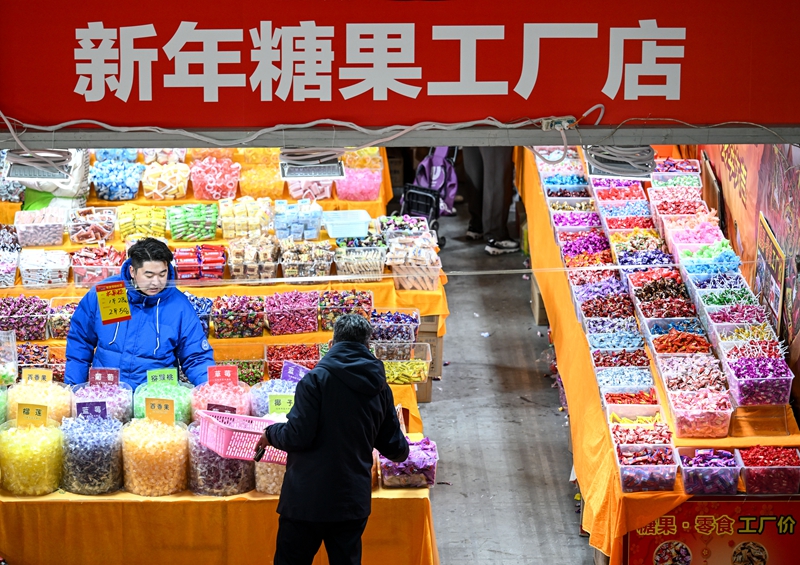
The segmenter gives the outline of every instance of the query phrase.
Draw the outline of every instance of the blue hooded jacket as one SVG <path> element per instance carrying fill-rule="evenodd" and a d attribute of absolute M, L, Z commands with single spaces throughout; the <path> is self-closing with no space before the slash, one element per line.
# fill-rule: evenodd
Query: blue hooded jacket
<path fill-rule="evenodd" d="M 96 291 L 92 289 L 82 298 L 72 318 L 67 339 L 65 381 L 70 384 L 86 383 L 90 366 L 120 368 L 120 380 L 135 388 L 146 380 L 147 370 L 180 366 L 190 381 L 196 385 L 207 381 L 207 367 L 215 365 L 212 350 L 198 318 L 188 299 L 175 286 L 168 286 L 155 296 L 147 296 L 135 289 L 129 272 L 130 260 L 122 265 L 121 275 L 108 278 L 104 282 L 125 281 L 132 318 L 128 321 L 105 325 L 101 322 Z M 175 278 L 174 268 L 169 264 L 168 281 L 173 284 Z"/>

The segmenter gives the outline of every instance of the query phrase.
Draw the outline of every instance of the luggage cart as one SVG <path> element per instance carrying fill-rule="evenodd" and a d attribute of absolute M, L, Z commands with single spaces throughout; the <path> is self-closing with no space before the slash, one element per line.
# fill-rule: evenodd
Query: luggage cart
<path fill-rule="evenodd" d="M 441 196 L 439 190 L 427 188 L 410 184 L 405 184 L 403 191 L 403 196 L 400 214 L 426 218 L 429 227 L 436 235 L 439 248 L 444 249 L 446 242 L 446 237 L 438 235 L 439 224 L 440 202 Z"/>

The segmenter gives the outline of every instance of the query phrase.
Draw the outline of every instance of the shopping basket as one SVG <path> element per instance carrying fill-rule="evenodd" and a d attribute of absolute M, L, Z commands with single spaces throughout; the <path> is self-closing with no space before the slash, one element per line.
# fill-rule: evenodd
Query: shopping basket
<path fill-rule="evenodd" d="M 203 410 L 197 411 L 200 417 L 200 439 L 201 443 L 222 457 L 233 459 L 252 460 L 255 454 L 255 449 L 266 427 L 278 422 L 274 419 L 262 418 Z M 286 465 L 287 453 L 270 446 L 266 450 L 261 461 Z"/>

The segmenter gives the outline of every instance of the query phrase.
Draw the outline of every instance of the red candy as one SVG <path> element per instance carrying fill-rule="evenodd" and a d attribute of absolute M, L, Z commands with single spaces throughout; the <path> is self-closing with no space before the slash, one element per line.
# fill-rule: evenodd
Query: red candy
<path fill-rule="evenodd" d="M 595 367 L 639 366 L 644 367 L 649 366 L 650 361 L 643 349 L 628 351 L 629 350 L 612 351 L 593 351 L 592 354 Z"/>
<path fill-rule="evenodd" d="M 591 318 L 596 317 L 623 318 L 632 317 L 634 313 L 633 303 L 628 295 L 611 295 L 597 298 L 585 301 L 581 305 L 581 310 L 584 316 Z"/>
<path fill-rule="evenodd" d="M 606 217 L 606 224 L 609 230 L 614 230 L 624 229 L 645 228 L 655 228 L 652 218 L 648 216 L 629 216 L 627 217 Z"/>
<path fill-rule="evenodd" d="M 605 393 L 604 397 L 606 404 L 623 404 L 646 405 L 654 405 L 659 404 L 656 395 L 655 390 L 651 388 L 652 389 L 635 392 L 617 393 Z M 650 442 L 641 442 L 645 444 Z"/>
<path fill-rule="evenodd" d="M 758 467 L 773 466 L 800 466 L 800 459 L 795 448 L 791 448 L 772 446 L 763 446 L 758 445 L 748 448 L 741 448 L 739 451 L 743 461 L 746 466 L 754 466 Z"/>
<path fill-rule="evenodd" d="M 665 335 L 658 336 L 653 339 L 653 343 L 656 353 L 709 353 L 711 349 L 711 343 L 700 335 L 687 332 L 680 332 L 673 328 Z"/>
<path fill-rule="evenodd" d="M 650 319 L 657 318 L 681 318 L 696 317 L 696 312 L 694 304 L 690 300 L 672 298 L 674 299 L 659 299 L 649 302 L 642 303 L 640 306 L 642 313 L 645 317 Z"/>
<path fill-rule="evenodd" d="M 678 270 L 673 268 L 666 268 L 660 267 L 632 273 L 629 275 L 629 279 L 634 286 L 644 286 L 646 283 L 651 282 L 665 278 L 671 278 L 679 283 L 683 282 L 681 276 Z"/>
<path fill-rule="evenodd" d="M 659 201 L 656 206 L 657 213 L 664 215 L 691 215 L 707 211 L 707 208 L 702 201 L 688 201 L 684 200 L 674 201 Z"/>

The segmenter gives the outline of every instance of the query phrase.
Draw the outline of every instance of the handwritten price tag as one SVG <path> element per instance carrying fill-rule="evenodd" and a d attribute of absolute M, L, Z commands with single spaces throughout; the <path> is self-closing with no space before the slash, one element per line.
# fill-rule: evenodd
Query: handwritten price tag
<path fill-rule="evenodd" d="M 104 325 L 125 321 L 131 319 L 131 314 L 124 281 L 115 282 L 95 285 L 96 290 L 101 320 Z"/>
<path fill-rule="evenodd" d="M 290 411 L 294 404 L 294 394 L 269 394 L 269 414 L 286 414 Z"/>
<path fill-rule="evenodd" d="M 120 370 L 116 368 L 93 367 L 89 370 L 88 381 L 90 386 L 111 385 L 119 385 Z"/>
<path fill-rule="evenodd" d="M 213 366 L 208 368 L 208 381 L 210 385 L 217 384 L 223 384 L 238 385 L 238 367 L 233 365 L 225 365 L 221 366 Z"/>
<path fill-rule="evenodd" d="M 178 374 L 176 368 L 164 368 L 162 369 L 147 370 L 147 377 L 148 383 L 153 384 L 163 382 L 178 385 Z"/>
<path fill-rule="evenodd" d="M 39 368 L 34 367 L 32 368 L 22 368 L 22 382 L 51 382 L 53 377 L 53 372 L 51 369 Z"/>
<path fill-rule="evenodd" d="M 48 409 L 46 405 L 26 404 L 19 403 L 18 407 L 17 420 L 17 427 L 40 426 L 45 425 L 47 419 Z"/>
<path fill-rule="evenodd" d="M 145 401 L 145 416 L 150 419 L 157 420 L 169 425 L 173 425 L 175 422 L 174 400 L 170 399 L 146 398 Z"/>
<path fill-rule="evenodd" d="M 107 407 L 105 401 L 88 401 L 84 402 L 76 402 L 76 412 L 78 416 L 96 416 L 105 419 L 107 418 Z"/>
<path fill-rule="evenodd" d="M 294 382 L 299 382 L 311 369 L 290 361 L 284 361 L 280 379 L 285 381 Z"/>

